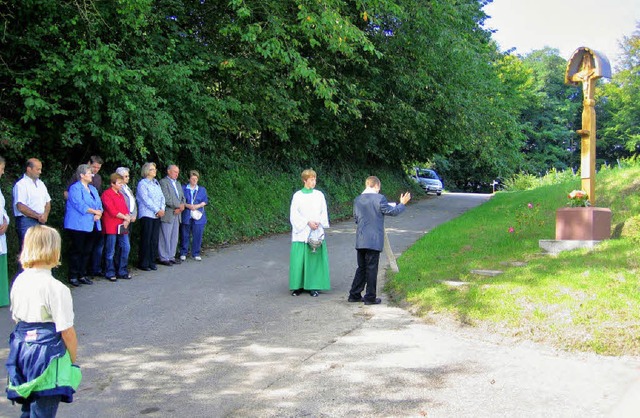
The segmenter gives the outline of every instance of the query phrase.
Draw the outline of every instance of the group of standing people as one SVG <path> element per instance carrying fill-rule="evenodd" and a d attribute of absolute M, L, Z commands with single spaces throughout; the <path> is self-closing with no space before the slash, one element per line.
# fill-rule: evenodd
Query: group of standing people
<path fill-rule="evenodd" d="M 191 171 L 189 184 L 183 186 L 178 180 L 180 171 L 177 165 L 168 165 L 167 176 L 158 181 L 156 163 L 148 162 L 143 165 L 135 196 L 128 186 L 131 171 L 125 167 L 119 167 L 110 177 L 110 187 L 100 195 L 100 188 L 95 186 L 102 159 L 93 156 L 90 162 L 79 166 L 76 174 L 78 179 L 69 187 L 64 229 L 70 231 L 71 244 L 70 257 L 70 283 L 75 286 L 93 283 L 88 276 L 103 276 L 114 282 L 120 279 L 132 279 L 128 269 L 128 259 L 130 251 L 129 232 L 132 224 L 138 220 L 140 227 L 139 260 L 138 269 L 145 271 L 157 270 L 157 263 L 168 266 L 180 263 L 185 260 L 190 248 L 195 260 L 201 260 L 200 252 L 206 216 L 204 208 L 208 202 L 206 188 L 198 186 L 199 174 L 196 170 Z M 181 228 L 183 240 L 179 258 L 176 257 Z M 191 199 L 188 204 L 185 198 L 187 193 Z"/>
<path fill-rule="evenodd" d="M 79 165 L 65 192 L 66 204 L 64 227 L 70 242 L 69 253 L 69 283 L 74 286 L 94 284 L 91 277 L 103 276 L 114 282 L 120 279 L 131 279 L 128 269 L 128 259 L 130 250 L 129 233 L 129 225 L 136 220 L 137 208 L 135 198 L 127 184 L 129 180 L 129 168 L 119 167 L 109 178 L 109 187 L 102 192 L 102 177 L 98 174 L 104 161 L 98 156 L 92 156 L 87 164 Z"/>
<path fill-rule="evenodd" d="M 210 203 L 206 189 L 198 183 L 200 176 L 199 172 L 195 170 L 189 171 L 189 182 L 182 186 L 178 180 L 180 169 L 175 165 L 170 165 L 167 170 L 167 176 L 159 181 L 156 178 L 157 168 L 154 163 L 146 163 L 142 169 L 142 177 L 137 187 L 137 194 L 141 232 L 138 268 L 145 271 L 157 270 L 157 264 L 168 266 L 179 264 L 185 261 L 190 252 L 194 260 L 201 261 L 201 248 L 204 229 L 207 219 L 204 207 Z M 181 241 L 179 252 L 179 257 L 176 258 L 177 248 L 180 235 Z"/>
<path fill-rule="evenodd" d="M 10 337 L 10 353 L 6 364 L 8 373 L 7 398 L 22 405 L 22 417 L 55 417 L 60 402 L 71 402 L 82 378 L 76 359 L 78 343 L 74 325 L 73 302 L 69 288 L 52 276 L 51 269 L 60 265 L 62 238 L 57 230 L 46 225 L 51 208 L 51 198 L 41 178 L 42 164 L 37 158 L 27 160 L 25 174 L 14 186 L 13 193 L 15 222 L 20 244 L 19 273 L 12 284 L 9 298 L 6 234 L 10 219 L 5 210 L 5 199 L 0 190 L 0 306 L 11 304 L 12 317 L 17 324 Z M 143 167 L 136 198 L 128 186 L 130 175 L 129 168 L 120 167 L 109 177 L 110 187 L 102 192 L 102 179 L 98 173 L 103 163 L 100 157 L 92 156 L 89 162 L 78 167 L 64 194 L 66 201 L 64 225 L 69 241 L 69 283 L 74 286 L 93 283 L 88 275 L 103 275 L 111 281 L 131 278 L 127 266 L 130 249 L 129 232 L 132 223 L 138 219 L 141 225 L 140 266 L 143 270 L 155 270 L 156 261 L 165 265 L 180 264 L 190 252 L 195 260 L 201 260 L 200 254 L 204 227 L 207 221 L 204 208 L 208 203 L 207 190 L 198 184 L 199 174 L 196 170 L 189 172 L 189 182 L 183 186 L 178 182 L 179 168 L 171 164 L 167 170 L 167 177 L 157 182 L 155 163 L 146 163 Z M 175 259 L 179 234 L 183 235 L 179 257 Z M 5 160 L 0 156 L 0 177 L 4 174 Z"/>
<path fill-rule="evenodd" d="M 317 178 L 316 172 L 310 168 L 301 173 L 303 188 L 293 194 L 290 209 L 290 220 L 292 227 L 292 243 L 290 255 L 289 286 L 292 296 L 298 296 L 307 290 L 312 297 L 318 297 L 321 291 L 330 289 L 329 264 L 324 229 L 330 227 L 326 201 L 323 193 L 315 189 Z M 365 182 L 365 189 L 354 201 L 353 211 L 356 228 L 357 267 L 348 297 L 348 302 L 363 302 L 368 305 L 380 304 L 381 300 L 376 294 L 379 257 L 384 245 L 384 216 L 396 216 L 403 212 L 411 197 L 408 192 L 401 195 L 399 205 L 389 203 L 385 197 L 380 194 L 381 182 L 376 176 L 369 176 Z"/>
<path fill-rule="evenodd" d="M 64 195 L 66 202 L 63 226 L 69 243 L 68 258 L 69 285 L 76 286 L 93 284 L 92 277 L 104 277 L 114 282 L 120 279 L 131 279 L 128 263 L 131 247 L 129 239 L 132 224 L 138 220 L 140 236 L 139 269 L 147 271 L 157 269 L 156 263 L 167 265 L 180 264 L 191 253 L 194 260 L 201 261 L 201 248 L 204 229 L 207 220 L 205 208 L 209 201 L 206 189 L 198 183 L 200 175 L 196 170 L 189 171 L 189 181 L 184 186 L 178 181 L 179 169 L 177 165 L 168 165 L 166 178 L 156 180 L 156 164 L 151 162 L 144 164 L 135 196 L 129 185 L 131 176 L 129 168 L 119 167 L 109 177 L 109 185 L 103 192 L 103 181 L 99 173 L 104 162 L 99 156 L 91 156 L 88 162 L 79 166 L 67 185 Z M 47 224 L 51 208 L 51 198 L 45 184 L 39 179 L 42 172 L 42 162 L 34 157 L 27 161 L 24 174 L 15 184 L 13 190 L 13 209 L 17 234 L 21 252 L 26 232 L 31 226 Z M 7 256 L 6 233 L 10 220 L 6 209 L 5 198 L 0 191 L 0 306 L 8 306 L 9 281 L 7 270 Z M 5 161 L 0 156 L 0 176 L 4 173 Z M 22 272 L 22 265 L 18 263 L 18 273 Z M 181 236 L 181 244 L 177 258 L 178 244 Z"/>

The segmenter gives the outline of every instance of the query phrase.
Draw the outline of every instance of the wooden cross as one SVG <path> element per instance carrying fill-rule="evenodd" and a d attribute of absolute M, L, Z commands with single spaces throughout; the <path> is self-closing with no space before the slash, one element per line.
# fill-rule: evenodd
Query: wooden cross
<path fill-rule="evenodd" d="M 583 97 L 582 128 L 576 132 L 581 136 L 581 176 L 582 188 L 588 195 L 591 206 L 595 205 L 595 168 L 596 146 L 596 118 L 594 94 L 596 79 L 603 77 L 611 78 L 611 71 L 608 59 L 602 54 L 585 47 L 580 47 L 574 53 L 568 63 L 565 73 L 565 83 L 575 85 L 582 83 Z"/>

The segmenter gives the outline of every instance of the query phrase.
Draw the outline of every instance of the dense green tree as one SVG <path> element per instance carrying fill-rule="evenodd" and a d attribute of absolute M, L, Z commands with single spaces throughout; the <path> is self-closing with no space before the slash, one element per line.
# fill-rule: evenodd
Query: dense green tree
<path fill-rule="evenodd" d="M 602 130 L 602 144 L 597 144 L 604 150 L 604 156 L 599 151 L 598 155 L 604 157 L 609 163 L 613 163 L 617 158 L 640 154 L 640 23 L 633 35 L 623 38 L 621 45 L 623 52 L 621 56 L 621 63 L 610 83 L 606 84 L 598 100 L 604 102 Z"/>
<path fill-rule="evenodd" d="M 566 60 L 559 56 L 559 51 L 551 48 L 546 48 L 541 50 L 534 51 L 523 58 L 524 65 L 531 69 L 533 78 L 532 93 L 528 95 L 527 106 L 522 112 L 521 120 L 527 140 L 523 150 L 526 160 L 523 171 L 533 174 L 543 174 L 548 170 L 552 168 L 561 170 L 575 166 L 577 162 L 576 157 L 579 153 L 579 139 L 574 131 L 579 128 L 582 100 L 582 93 L 580 88 L 564 84 L 564 76 L 566 65 Z"/>
<path fill-rule="evenodd" d="M 145 160 L 229 167 L 251 152 L 274 164 L 350 163 L 398 166 L 404 161 L 425 160 L 436 155 L 461 161 L 461 169 L 448 174 L 464 182 L 471 177 L 487 179 L 516 169 L 521 138 L 513 107 L 515 95 L 501 77 L 502 57 L 490 41 L 490 33 L 483 28 L 482 2 L 475 0 L 374 0 L 328 0 L 323 2 L 300 0 L 121 0 L 114 1 L 26 0 L 19 2 L 0 0 L 4 30 L 0 50 L 0 123 L 3 147 L 10 160 L 21 161 L 25 154 L 45 156 L 60 167 L 70 169 L 93 153 L 99 153 L 111 162 L 135 166 Z"/>
<path fill-rule="evenodd" d="M 481 28 L 486 17 L 477 1 L 442 2 L 430 3 L 428 8 L 420 1 L 398 1 L 404 14 L 396 16 L 383 16 L 372 35 L 375 45 L 382 55 L 375 67 L 383 69 L 370 78 L 367 90 L 372 92 L 380 105 L 365 114 L 367 126 L 356 133 L 364 136 L 363 141 L 371 148 L 387 143 L 388 160 L 397 155 L 403 161 L 422 161 L 433 159 L 440 174 L 447 178 L 447 187 L 461 187 L 470 182 L 488 182 L 502 173 L 506 176 L 517 167 L 518 153 L 521 143 L 515 112 L 511 110 L 509 102 L 514 94 L 501 82 L 498 61 L 503 59 L 490 39 L 490 33 Z"/>

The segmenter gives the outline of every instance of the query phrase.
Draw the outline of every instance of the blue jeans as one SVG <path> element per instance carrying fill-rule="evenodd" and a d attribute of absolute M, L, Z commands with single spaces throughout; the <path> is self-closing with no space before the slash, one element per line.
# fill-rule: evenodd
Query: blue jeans
<path fill-rule="evenodd" d="M 18 255 L 21 253 L 25 234 L 29 228 L 35 225 L 37 225 L 40 223 L 35 219 L 24 216 L 16 216 L 15 219 L 16 229 L 18 237 L 19 243 L 19 248 Z M 20 261 L 17 261 L 17 267 L 16 274 L 20 274 L 23 270 Z"/>
<path fill-rule="evenodd" d="M 106 266 L 105 277 L 124 276 L 128 275 L 127 267 L 130 250 L 129 234 L 120 235 L 114 234 L 107 234 L 105 241 L 105 264 Z M 114 258 L 116 251 L 116 242 L 119 249 L 116 261 Z"/>
<path fill-rule="evenodd" d="M 23 404 L 21 409 L 22 411 L 21 418 L 55 418 L 61 398 L 61 395 L 55 396 L 47 396 L 39 397 L 30 403 Z"/>
<path fill-rule="evenodd" d="M 27 231 L 31 226 L 37 225 L 40 223 L 36 219 L 24 216 L 15 216 L 16 229 L 18 236 L 20 248 L 19 254 L 21 252 L 24 239 L 24 237 Z"/>
<path fill-rule="evenodd" d="M 200 255 L 202 241 L 205 224 L 195 224 L 193 220 L 189 220 L 188 223 L 183 223 L 181 226 L 181 244 L 180 255 L 185 256 L 188 254 L 191 235 L 193 236 L 193 240 L 191 243 L 191 255 L 194 257 Z"/>

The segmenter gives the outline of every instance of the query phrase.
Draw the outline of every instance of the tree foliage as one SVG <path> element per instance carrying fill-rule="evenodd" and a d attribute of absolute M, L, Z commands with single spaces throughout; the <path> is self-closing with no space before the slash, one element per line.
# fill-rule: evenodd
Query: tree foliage
<path fill-rule="evenodd" d="M 527 103 L 522 111 L 521 120 L 525 134 L 527 138 L 523 151 L 526 156 L 526 162 L 522 171 L 537 175 L 542 175 L 551 168 L 562 170 L 573 167 L 577 162 L 575 158 L 580 145 L 579 140 L 575 132 L 579 127 L 582 104 L 582 92 L 579 88 L 564 84 L 564 75 L 567 62 L 559 55 L 559 50 L 548 48 L 534 51 L 523 58 L 523 63 L 531 72 L 532 81 L 531 88 L 527 93 Z"/>
<path fill-rule="evenodd" d="M 500 56 L 482 24 L 485 16 L 478 0 L 370 0 L 222 0 L 119 0 L 115 1 L 25 0 L 21 2 L 3 1 L 0 79 L 0 123 L 3 147 L 10 160 L 24 161 L 25 154 L 52 158 L 62 167 L 73 167 L 95 152 L 118 164 L 135 166 L 146 160 L 223 167 L 249 151 L 277 164 L 347 161 L 368 164 L 399 165 L 402 161 L 423 160 L 438 156 L 476 160 L 476 169 L 488 177 L 518 166 L 514 151 L 522 140 L 510 103 L 513 95 L 500 78 Z"/>
<path fill-rule="evenodd" d="M 539 174 L 553 168 L 576 167 L 581 106 L 580 90 L 563 84 L 565 63 L 556 50 L 547 48 L 521 57 L 500 53 L 484 26 L 483 0 L 322 0 L 117 0 L 113 1 L 25 0 L 20 2 L 0 0 L 2 26 L 0 59 L 0 145 L 11 164 L 36 155 L 65 176 L 91 154 L 100 154 L 112 165 L 138 166 L 145 160 L 182 163 L 197 167 L 229 168 L 249 153 L 282 168 L 314 164 L 396 165 L 432 160 L 451 188 L 470 189 L 518 171 Z M 636 152 L 639 140 L 638 93 L 638 33 L 623 40 L 623 64 L 611 83 L 598 90 L 599 157 L 608 160 Z"/>
<path fill-rule="evenodd" d="M 621 63 L 610 83 L 606 85 L 601 98 L 605 103 L 603 113 L 606 121 L 603 131 L 603 141 L 606 145 L 607 154 L 609 161 L 633 155 L 637 156 L 640 152 L 640 22 L 632 36 L 624 37 L 621 43 L 622 50 Z"/>

